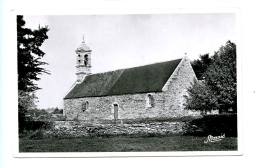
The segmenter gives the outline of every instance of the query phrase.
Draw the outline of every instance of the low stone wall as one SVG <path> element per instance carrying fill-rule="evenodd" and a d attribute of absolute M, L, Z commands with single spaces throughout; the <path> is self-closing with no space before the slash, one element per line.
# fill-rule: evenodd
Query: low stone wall
<path fill-rule="evenodd" d="M 97 124 L 91 124 L 86 122 L 64 121 L 56 121 L 53 128 L 44 132 L 45 136 L 61 136 L 78 137 L 96 135 L 144 135 L 155 134 L 159 135 L 172 134 L 179 134 L 183 132 L 182 128 L 184 124 L 184 122 L 153 122 L 149 123 L 127 124 L 101 124 L 95 123 Z"/>

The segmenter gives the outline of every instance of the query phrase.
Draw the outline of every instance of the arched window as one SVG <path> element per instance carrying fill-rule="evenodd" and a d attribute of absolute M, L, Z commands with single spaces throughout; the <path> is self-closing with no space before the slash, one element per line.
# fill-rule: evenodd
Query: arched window
<path fill-rule="evenodd" d="M 154 105 L 154 100 L 152 95 L 151 94 L 147 94 L 146 99 L 146 107 L 153 107 Z"/>
<path fill-rule="evenodd" d="M 89 108 L 89 103 L 90 102 L 86 101 L 86 110 L 90 109 Z"/>
<path fill-rule="evenodd" d="M 86 109 L 86 102 L 82 102 L 82 111 L 84 112 Z"/>
<path fill-rule="evenodd" d="M 88 55 L 86 53 L 84 56 L 84 65 L 87 65 L 88 63 Z"/>
<path fill-rule="evenodd" d="M 89 102 L 87 100 L 86 102 L 82 102 L 82 110 L 83 112 L 89 109 Z"/>

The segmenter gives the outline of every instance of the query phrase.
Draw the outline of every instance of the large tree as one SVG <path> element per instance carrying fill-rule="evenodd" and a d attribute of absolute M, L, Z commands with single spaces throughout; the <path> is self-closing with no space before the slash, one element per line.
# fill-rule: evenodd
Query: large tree
<path fill-rule="evenodd" d="M 225 46 L 221 46 L 219 50 L 213 55 L 213 62 L 208 69 L 205 74 L 205 80 L 207 85 L 213 92 L 216 96 L 218 100 L 219 105 L 224 106 L 222 107 L 228 108 L 233 107 L 231 108 L 236 109 L 237 101 L 237 83 L 236 62 L 236 45 L 230 41 L 227 41 Z"/>
<path fill-rule="evenodd" d="M 192 61 L 191 64 L 194 71 L 198 80 L 203 80 L 204 76 L 203 75 L 206 71 L 209 65 L 211 64 L 212 60 L 210 56 L 209 57 L 209 53 L 203 55 L 199 55 L 199 59 Z"/>
<path fill-rule="evenodd" d="M 17 39 L 18 61 L 18 90 L 22 91 L 31 92 L 40 89 L 34 82 L 34 81 L 38 81 L 40 79 L 38 75 L 45 73 L 50 73 L 45 69 L 40 66 L 48 64 L 45 62 L 41 61 L 41 59 L 45 54 L 40 48 L 45 40 L 48 39 L 47 32 L 49 31 L 48 26 L 42 27 L 39 26 L 37 30 L 32 30 L 23 26 L 25 26 L 25 22 L 23 18 L 23 16 L 18 15 L 17 18 Z"/>
<path fill-rule="evenodd" d="M 213 109 L 218 109 L 219 107 L 217 98 L 205 83 L 205 81 L 198 81 L 195 78 L 191 88 L 188 89 L 189 96 L 185 96 L 186 100 L 187 100 L 185 105 L 187 109 L 199 111 L 201 111 L 201 113 L 207 113 L 205 112 L 210 111 Z"/>
<path fill-rule="evenodd" d="M 43 27 L 39 26 L 37 30 L 32 30 L 25 27 L 25 22 L 23 16 L 17 15 L 17 52 L 18 60 L 18 95 L 19 125 L 19 129 L 22 130 L 25 122 L 25 113 L 31 108 L 35 108 L 35 101 L 37 101 L 37 97 L 35 95 L 34 91 L 41 89 L 34 82 L 40 79 L 38 75 L 45 73 L 49 74 L 49 72 L 41 66 L 48 64 L 40 60 L 45 54 L 40 48 L 45 40 L 48 39 L 47 33 L 49 30 L 47 26 Z"/>
<path fill-rule="evenodd" d="M 225 46 L 221 46 L 217 52 L 211 57 L 212 61 L 205 71 L 202 75 L 204 79 L 198 82 L 195 81 L 192 86 L 188 90 L 189 95 L 187 98 L 186 109 L 206 111 L 210 110 L 222 108 L 233 108 L 233 110 L 236 110 L 237 102 L 237 88 L 236 65 L 236 45 L 230 41 L 227 41 Z"/>

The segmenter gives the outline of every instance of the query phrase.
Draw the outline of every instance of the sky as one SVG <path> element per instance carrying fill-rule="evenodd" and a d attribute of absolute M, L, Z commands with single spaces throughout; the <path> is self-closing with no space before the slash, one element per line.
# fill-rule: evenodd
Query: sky
<path fill-rule="evenodd" d="M 38 99 L 37 107 L 43 109 L 54 107 L 63 108 L 63 98 L 72 85 L 76 80 L 76 59 L 77 55 L 75 51 L 82 42 L 84 34 L 85 43 L 89 46 L 92 51 L 91 59 L 92 69 L 92 74 L 96 73 L 138 66 L 181 58 L 187 55 L 190 60 L 198 59 L 200 55 L 207 53 L 211 55 L 229 40 L 236 43 L 236 18 L 235 14 L 229 13 L 185 13 L 183 14 L 145 14 L 139 15 L 135 14 L 127 15 L 59 15 L 25 15 L 24 19 L 26 23 L 25 27 L 33 29 L 37 29 L 39 25 L 43 26 L 48 25 L 50 30 L 47 34 L 49 38 L 43 43 L 41 48 L 46 54 L 41 60 L 50 64 L 42 67 L 50 71 L 51 75 L 44 74 L 39 76 L 41 80 L 36 82 L 41 89 L 36 92 Z"/>

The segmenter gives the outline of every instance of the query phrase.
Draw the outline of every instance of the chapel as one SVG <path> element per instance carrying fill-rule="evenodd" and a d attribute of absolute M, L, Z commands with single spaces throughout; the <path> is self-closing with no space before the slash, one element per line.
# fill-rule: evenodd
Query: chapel
<path fill-rule="evenodd" d="M 91 61 L 92 51 L 84 40 L 76 50 L 76 72 L 77 78 L 75 82 L 63 99 L 64 101 L 64 109 L 63 115 L 69 120 L 77 119 L 80 120 L 115 120 L 126 119 L 149 118 L 176 117 L 190 115 L 190 112 L 184 109 L 185 97 L 188 87 L 190 87 L 196 77 L 189 60 L 186 56 L 183 58 L 136 67 L 93 74 L 91 72 Z"/>

